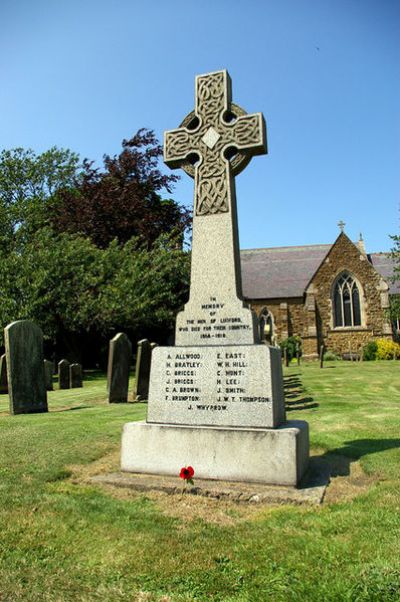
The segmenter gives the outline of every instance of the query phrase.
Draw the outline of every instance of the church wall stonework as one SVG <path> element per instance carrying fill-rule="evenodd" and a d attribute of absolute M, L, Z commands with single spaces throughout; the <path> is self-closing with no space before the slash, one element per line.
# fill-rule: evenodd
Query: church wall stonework
<path fill-rule="evenodd" d="M 274 299 L 267 299 L 250 301 L 251 307 L 256 313 L 258 317 L 259 317 L 263 309 L 267 308 L 272 315 L 274 328 L 274 336 L 278 343 L 291 335 L 291 330 L 293 321 L 292 312 L 292 300 Z M 298 302 L 302 303 L 301 298 Z"/>
<path fill-rule="evenodd" d="M 274 325 L 274 336 L 277 344 L 289 336 L 298 336 L 302 339 L 303 355 L 316 355 L 318 352 L 318 342 L 316 332 L 315 312 L 310 316 L 302 297 L 281 300 L 283 299 L 271 299 L 255 300 L 250 302 L 252 308 L 259 316 L 265 307 L 272 313 Z"/>

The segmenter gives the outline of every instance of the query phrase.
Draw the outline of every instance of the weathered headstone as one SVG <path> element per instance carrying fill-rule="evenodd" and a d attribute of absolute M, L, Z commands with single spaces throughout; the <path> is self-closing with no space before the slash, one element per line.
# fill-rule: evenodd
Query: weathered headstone
<path fill-rule="evenodd" d="M 62 359 L 58 364 L 58 377 L 59 389 L 70 389 L 70 363 L 67 359 Z"/>
<path fill-rule="evenodd" d="M 41 329 L 34 323 L 28 320 L 20 320 L 12 323 L 5 328 L 5 342 L 10 408 L 10 414 L 47 412 L 47 397 L 43 356 L 43 338 Z"/>
<path fill-rule="evenodd" d="M 53 371 L 54 369 L 53 362 L 45 359 L 44 362 L 45 379 L 46 389 L 48 391 L 52 391 L 53 389 Z"/>
<path fill-rule="evenodd" d="M 130 341 L 125 333 L 118 333 L 110 342 L 109 349 L 107 377 L 108 393 L 108 398 L 110 403 L 127 402 L 128 398 L 129 376 L 130 368 L 132 357 L 132 346 Z"/>
<path fill-rule="evenodd" d="M 137 347 L 136 365 L 135 374 L 135 383 L 134 399 L 137 401 L 148 400 L 149 387 L 150 371 L 152 351 L 152 346 L 146 338 L 138 342 Z"/>
<path fill-rule="evenodd" d="M 4 354 L 0 356 L 0 394 L 8 393 L 8 387 L 7 370 L 6 355 Z"/>
<path fill-rule="evenodd" d="M 78 388 L 83 386 L 82 379 L 82 368 L 81 364 L 77 363 L 74 363 L 70 365 L 70 388 Z"/>
<path fill-rule="evenodd" d="M 190 464 L 199 478 L 220 479 L 296 485 L 307 467 L 309 454 L 308 425 L 301 421 L 285 421 L 282 369 L 279 349 L 261 344 L 255 315 L 242 300 L 239 248 L 234 178 L 248 163 L 252 156 L 266 152 L 265 121 L 260 113 L 249 115 L 231 101 L 231 82 L 226 70 L 196 77 L 196 109 L 184 119 L 180 128 L 164 133 L 164 159 L 171 168 L 182 167 L 195 181 L 190 298 L 183 311 L 177 316 L 175 347 L 156 347 L 152 356 L 147 422 L 126 423 L 123 431 L 121 466 L 126 471 L 177 475 L 181 467 Z"/>

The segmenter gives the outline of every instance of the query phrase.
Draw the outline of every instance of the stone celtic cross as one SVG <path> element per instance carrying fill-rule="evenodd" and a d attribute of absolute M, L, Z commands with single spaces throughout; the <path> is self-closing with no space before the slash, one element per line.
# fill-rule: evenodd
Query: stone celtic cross
<path fill-rule="evenodd" d="M 172 168 L 182 167 L 190 176 L 195 177 L 195 215 L 206 215 L 229 211 L 231 203 L 232 176 L 243 170 L 253 155 L 264 154 L 266 150 L 265 122 L 261 113 L 247 114 L 238 106 L 231 103 L 231 80 L 226 70 L 196 77 L 196 109 L 186 117 L 179 128 L 165 133 L 164 146 L 164 161 Z"/>
<path fill-rule="evenodd" d="M 264 119 L 261 113 L 248 114 L 239 106 L 231 102 L 231 80 L 226 70 L 196 77 L 196 95 L 195 110 L 188 114 L 179 127 L 164 133 L 164 160 L 171 169 L 180 167 L 195 180 L 190 299 L 184 311 L 177 316 L 176 345 L 232 344 L 236 342 L 244 344 L 258 342 L 253 313 L 243 304 L 241 286 L 241 275 L 234 177 L 244 169 L 253 155 L 266 153 L 266 129 Z M 235 328 L 228 329 L 229 320 L 236 324 Z"/>

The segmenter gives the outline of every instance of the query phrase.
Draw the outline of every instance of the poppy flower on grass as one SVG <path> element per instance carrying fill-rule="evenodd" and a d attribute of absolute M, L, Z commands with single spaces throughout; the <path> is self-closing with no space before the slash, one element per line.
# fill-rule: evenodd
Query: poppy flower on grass
<path fill-rule="evenodd" d="M 182 467 L 180 471 L 180 478 L 182 478 L 185 482 L 190 484 L 193 485 L 194 483 L 193 481 L 194 471 L 193 467 L 189 466 L 185 467 Z"/>

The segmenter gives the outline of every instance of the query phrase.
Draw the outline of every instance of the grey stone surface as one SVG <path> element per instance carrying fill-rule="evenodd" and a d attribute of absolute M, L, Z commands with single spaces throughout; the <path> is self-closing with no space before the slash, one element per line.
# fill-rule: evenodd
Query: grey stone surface
<path fill-rule="evenodd" d="M 28 320 L 20 320 L 12 323 L 5 328 L 5 342 L 8 382 L 11 414 L 47 412 L 47 395 L 45 381 L 43 350 L 43 338 L 41 329 L 34 323 Z"/>
<path fill-rule="evenodd" d="M 3 394 L 8 393 L 8 387 L 7 370 L 6 355 L 4 354 L 0 356 L 0 394 Z"/>
<path fill-rule="evenodd" d="M 135 386 L 134 397 L 137 401 L 146 400 L 148 399 L 149 389 L 150 371 L 152 352 L 152 347 L 150 343 L 146 338 L 138 342 L 137 347 L 136 365 L 135 374 Z"/>
<path fill-rule="evenodd" d="M 110 342 L 109 347 L 108 368 L 107 375 L 108 399 L 110 403 L 127 402 L 128 398 L 129 375 L 132 356 L 132 346 L 130 341 L 125 333 L 118 333 Z"/>
<path fill-rule="evenodd" d="M 54 369 L 53 362 L 45 359 L 44 362 L 45 380 L 46 390 L 48 391 L 52 391 L 53 389 L 53 373 Z"/>
<path fill-rule="evenodd" d="M 70 389 L 70 363 L 67 359 L 62 359 L 58 364 L 58 377 L 59 389 Z"/>
<path fill-rule="evenodd" d="M 323 502 L 327 487 L 330 481 L 330 468 L 328 463 L 321 458 L 310 458 L 309 468 L 297 487 L 256 483 L 250 483 L 220 480 L 199 479 L 195 473 L 195 485 L 184 489 L 185 495 L 192 495 L 220 499 L 235 502 L 255 504 L 294 504 L 319 505 Z M 154 475 L 146 473 L 137 473 L 118 472 L 97 475 L 88 478 L 88 482 L 92 484 L 118 487 L 143 492 L 149 492 L 158 491 L 173 495 L 178 495 L 182 499 L 182 485 L 176 476 Z"/>
<path fill-rule="evenodd" d="M 176 320 L 175 347 L 155 348 L 151 365 L 147 422 L 126 424 L 122 440 L 122 470 L 174 475 L 182 465 L 191 464 L 200 478 L 254 481 L 265 483 L 297 485 L 306 469 L 309 455 L 307 423 L 285 423 L 283 383 L 279 349 L 261 344 L 256 316 L 244 303 L 242 293 L 235 186 L 235 177 L 249 163 L 251 156 L 266 153 L 266 134 L 263 116 L 259 113 L 249 115 L 231 100 L 231 81 L 225 70 L 196 77 L 196 106 L 177 129 L 166 132 L 164 139 L 164 160 L 172 168 L 182 167 L 195 181 L 190 294 L 188 302 Z"/>
<path fill-rule="evenodd" d="M 83 386 L 83 382 L 82 368 L 81 364 L 77 363 L 74 363 L 70 365 L 70 388 L 78 388 Z"/>
<path fill-rule="evenodd" d="M 248 429 L 217 427 L 200 427 L 154 424 L 143 422 L 132 422 L 124 425 L 122 441 L 121 470 L 131 472 L 179 476 L 180 467 L 190 465 L 194 468 L 197 478 L 252 482 L 297 486 L 308 466 L 309 454 L 309 445 L 308 424 L 303 421 L 289 421 L 276 429 Z"/>
<path fill-rule="evenodd" d="M 284 396 L 282 386 L 282 368 L 279 350 L 265 345 L 237 345 L 208 347 L 158 347 L 153 352 L 147 421 L 161 423 L 258 427 L 276 427 L 285 419 Z"/>
<path fill-rule="evenodd" d="M 242 344 L 250 344 L 259 341 L 253 313 L 243 304 L 242 293 L 234 176 L 244 169 L 253 155 L 266 153 L 266 130 L 262 113 L 250 114 L 231 102 L 231 80 L 226 70 L 196 77 L 196 111 L 188 115 L 178 129 L 166 132 L 164 142 L 164 160 L 172 168 L 182 167 L 195 181 L 190 298 L 183 311 L 177 316 L 175 345 Z M 236 156 L 230 160 L 226 158 L 226 150 L 233 147 L 237 149 Z M 194 167 L 186 157 L 195 155 L 199 157 L 198 165 Z M 196 118 L 199 125 L 193 127 Z"/>

